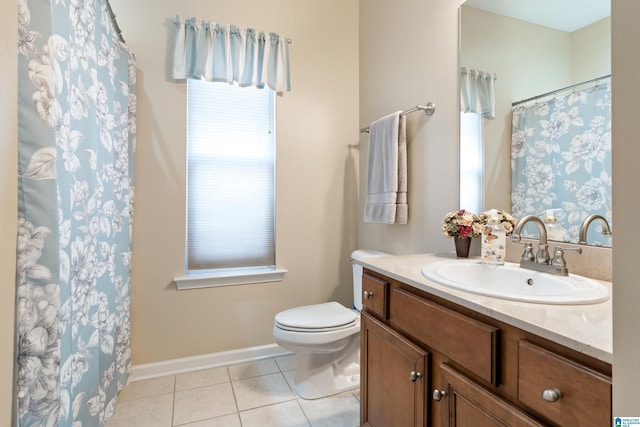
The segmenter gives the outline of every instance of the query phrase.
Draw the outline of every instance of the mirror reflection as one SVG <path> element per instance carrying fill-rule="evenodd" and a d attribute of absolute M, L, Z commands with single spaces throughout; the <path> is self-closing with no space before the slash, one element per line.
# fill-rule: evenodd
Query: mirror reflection
<path fill-rule="evenodd" d="M 465 126 L 468 118 L 461 119 L 461 177 L 472 172 L 478 175 L 482 188 L 479 210 L 494 208 L 510 210 L 517 219 L 531 213 L 548 220 L 551 239 L 579 243 L 584 226 L 588 224 L 587 244 L 611 246 L 611 237 L 601 235 L 611 223 L 611 128 L 610 105 L 610 0 L 566 0 L 549 2 L 538 0 L 469 0 L 460 7 L 460 66 L 495 76 L 495 117 L 476 120 L 482 144 L 482 160 L 479 172 L 464 164 L 464 156 L 469 154 Z M 608 222 L 589 220 L 592 215 L 598 215 Z M 533 228 L 525 231 L 537 235 Z"/>

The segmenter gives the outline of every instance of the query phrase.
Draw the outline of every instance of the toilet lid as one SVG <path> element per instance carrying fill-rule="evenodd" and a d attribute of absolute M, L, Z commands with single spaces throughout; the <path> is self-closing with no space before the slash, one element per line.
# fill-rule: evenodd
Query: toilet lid
<path fill-rule="evenodd" d="M 349 326 L 355 322 L 357 318 L 357 313 L 347 308 L 336 302 L 325 303 L 299 307 L 282 311 L 275 316 L 275 323 L 285 329 L 294 330 L 303 330 L 324 331 Z"/>

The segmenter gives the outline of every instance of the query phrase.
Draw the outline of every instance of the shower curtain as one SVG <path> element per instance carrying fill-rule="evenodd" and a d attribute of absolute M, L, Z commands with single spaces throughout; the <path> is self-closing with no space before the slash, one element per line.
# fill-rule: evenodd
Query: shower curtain
<path fill-rule="evenodd" d="M 107 0 L 18 0 L 18 83 L 19 87 L 18 126 L 19 197 L 16 287 L 16 343 L 14 411 L 14 426 L 102 426 L 114 412 L 117 392 L 127 383 L 131 367 L 130 354 L 129 297 L 136 97 L 134 58 L 122 40 Z"/>
<path fill-rule="evenodd" d="M 511 151 L 512 185 L 512 214 L 519 218 L 530 214 L 542 216 L 545 210 L 553 209 L 565 232 L 564 241 L 578 243 L 580 226 L 586 217 L 594 213 L 602 215 L 611 223 L 612 182 L 611 153 L 611 91 L 609 83 L 600 83 L 591 88 L 572 92 L 568 95 L 558 96 L 548 101 L 536 101 L 515 106 L 513 112 Z M 589 243 L 611 246 L 611 239 L 594 232 L 589 234 Z"/>

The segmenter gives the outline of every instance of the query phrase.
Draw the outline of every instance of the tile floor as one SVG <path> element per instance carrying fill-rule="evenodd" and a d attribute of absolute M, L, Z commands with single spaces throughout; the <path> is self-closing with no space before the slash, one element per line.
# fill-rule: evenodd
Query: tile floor
<path fill-rule="evenodd" d="M 306 400 L 299 398 L 293 391 L 292 385 L 295 372 L 294 356 L 289 355 L 259 361 L 130 383 L 119 395 L 115 417 L 107 422 L 106 427 L 170 427 L 174 426 L 199 427 L 357 427 L 359 423 L 359 391 L 347 392 L 322 399 Z"/>

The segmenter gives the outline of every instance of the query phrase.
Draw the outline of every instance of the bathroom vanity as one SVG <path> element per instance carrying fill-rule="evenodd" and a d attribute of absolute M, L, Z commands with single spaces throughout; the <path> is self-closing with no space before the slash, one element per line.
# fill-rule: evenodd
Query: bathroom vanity
<path fill-rule="evenodd" d="M 431 426 L 611 426 L 611 324 L 611 300 L 589 305 L 552 305 L 517 302 L 482 296 L 449 288 L 430 281 L 419 273 L 427 263 L 455 257 L 446 255 L 428 255 L 391 256 L 366 260 L 364 264 L 361 342 L 361 425 L 374 427 Z"/>

